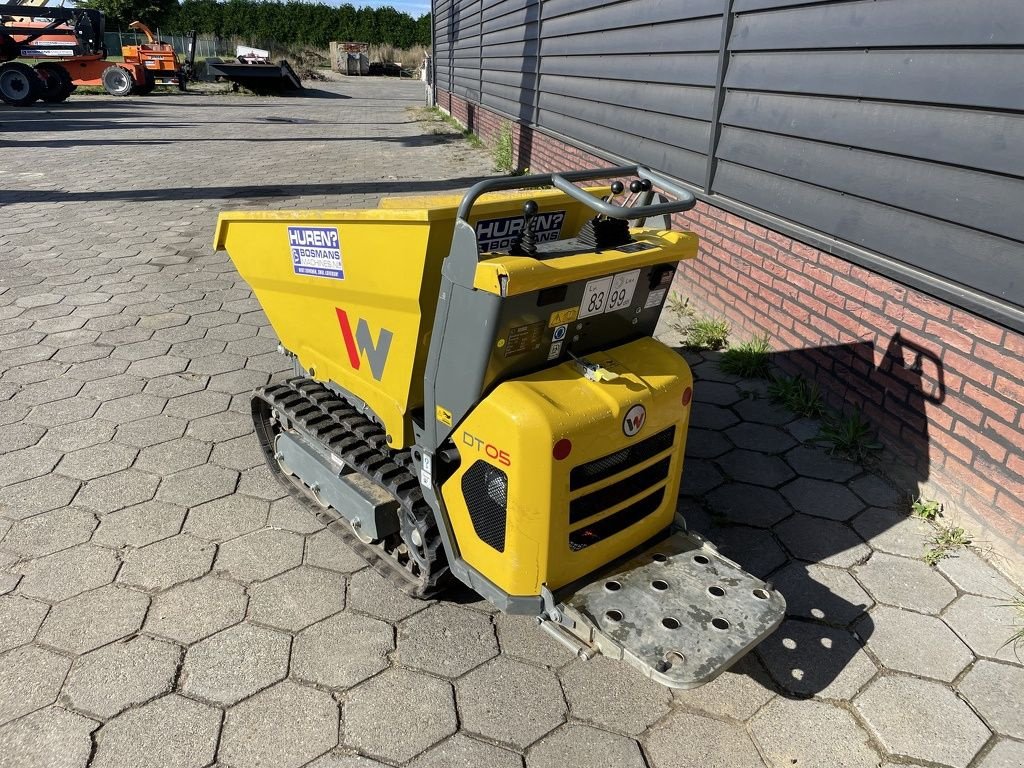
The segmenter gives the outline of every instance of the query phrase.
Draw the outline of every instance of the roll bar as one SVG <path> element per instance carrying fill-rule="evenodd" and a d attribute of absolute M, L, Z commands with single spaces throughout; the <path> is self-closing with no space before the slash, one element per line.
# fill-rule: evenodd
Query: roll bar
<path fill-rule="evenodd" d="M 597 214 L 616 219 L 642 219 L 689 210 L 694 207 L 696 200 L 692 193 L 660 174 L 638 165 L 632 165 L 580 171 L 513 177 L 502 177 L 484 180 L 471 187 L 461 201 L 457 214 L 458 218 L 467 223 L 474 204 L 481 195 L 489 192 L 514 189 L 522 189 L 552 186 L 594 210 Z M 636 176 L 650 183 L 677 199 L 671 201 L 628 207 L 618 206 L 594 196 L 576 186 L 573 182 L 611 178 L 615 176 Z"/>

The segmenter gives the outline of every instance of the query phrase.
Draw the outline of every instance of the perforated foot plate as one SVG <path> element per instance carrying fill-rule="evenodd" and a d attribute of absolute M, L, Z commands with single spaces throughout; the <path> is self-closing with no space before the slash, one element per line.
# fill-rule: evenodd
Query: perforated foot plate
<path fill-rule="evenodd" d="M 665 686 L 690 689 L 709 682 L 777 628 L 785 613 L 785 599 L 765 582 L 749 574 L 697 537 L 686 533 L 676 533 L 579 590 L 558 607 L 561 617 L 559 631 L 569 631 L 585 644 L 608 656 L 623 659 Z"/>

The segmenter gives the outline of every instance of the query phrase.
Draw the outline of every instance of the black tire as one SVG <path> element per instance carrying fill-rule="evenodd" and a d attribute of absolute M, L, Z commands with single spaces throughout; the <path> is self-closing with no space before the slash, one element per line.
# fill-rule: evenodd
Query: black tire
<path fill-rule="evenodd" d="M 14 106 L 26 106 L 31 104 L 41 97 L 43 86 L 42 80 L 32 67 L 19 62 L 8 62 L 0 66 L 0 100 L 7 104 Z"/>
<path fill-rule="evenodd" d="M 105 90 L 111 95 L 121 97 L 130 95 L 136 86 L 135 82 L 129 70 L 121 66 L 113 65 L 106 68 L 101 75 L 101 81 Z"/>
<path fill-rule="evenodd" d="M 180 92 L 187 92 L 187 79 L 184 73 L 180 72 L 177 75 L 177 86 Z"/>
<path fill-rule="evenodd" d="M 43 62 L 35 65 L 35 70 L 42 81 L 43 89 L 40 97 L 42 101 L 49 103 L 57 103 L 65 101 L 75 89 L 71 76 L 63 66 L 53 62 Z"/>
<path fill-rule="evenodd" d="M 155 89 L 156 85 L 155 77 L 152 72 L 148 70 L 143 70 L 143 81 L 136 84 L 132 91 L 133 94 L 145 96 L 149 94 Z"/>

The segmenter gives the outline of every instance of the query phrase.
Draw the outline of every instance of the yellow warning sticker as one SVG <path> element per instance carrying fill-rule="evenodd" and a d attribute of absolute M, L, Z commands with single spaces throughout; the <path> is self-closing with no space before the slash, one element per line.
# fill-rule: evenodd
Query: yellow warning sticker
<path fill-rule="evenodd" d="M 452 413 L 448 410 L 440 406 L 436 406 L 436 417 L 437 421 L 447 426 L 452 426 Z"/>
<path fill-rule="evenodd" d="M 549 320 L 549 328 L 552 328 L 575 321 L 579 313 L 579 307 L 573 307 L 568 309 L 559 310 L 552 313 Z"/>

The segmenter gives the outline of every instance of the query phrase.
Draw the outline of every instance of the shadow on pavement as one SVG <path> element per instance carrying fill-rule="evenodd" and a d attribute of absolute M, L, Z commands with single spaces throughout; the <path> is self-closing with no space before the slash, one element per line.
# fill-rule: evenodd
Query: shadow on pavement
<path fill-rule="evenodd" d="M 867 611 L 873 601 L 848 571 L 872 554 L 866 543 L 908 519 L 906 511 L 897 509 L 902 497 L 873 470 L 829 453 L 828 446 L 817 440 L 819 422 L 795 415 L 770 400 L 766 381 L 744 380 L 721 371 L 721 353 L 679 350 L 694 368 L 695 392 L 679 508 L 690 526 L 750 572 L 773 583 L 788 600 L 787 618 L 778 630 L 758 647 L 755 653 L 782 694 L 798 698 L 821 694 L 829 698 L 851 698 L 876 670 L 863 650 L 875 627 Z M 898 335 L 892 337 L 876 365 L 874 344 L 866 342 L 774 353 L 773 364 L 784 373 L 807 370 L 807 357 L 849 384 L 847 391 L 830 393 L 830 404 L 849 414 L 868 395 L 888 416 L 897 434 L 906 435 L 901 448 L 916 453 L 906 457 L 918 485 L 928 479 L 928 429 L 924 403 L 942 403 L 945 393 L 941 361 Z M 736 670 L 771 688 L 759 666 L 748 658 Z M 911 397 L 899 395 L 909 383 Z"/>

